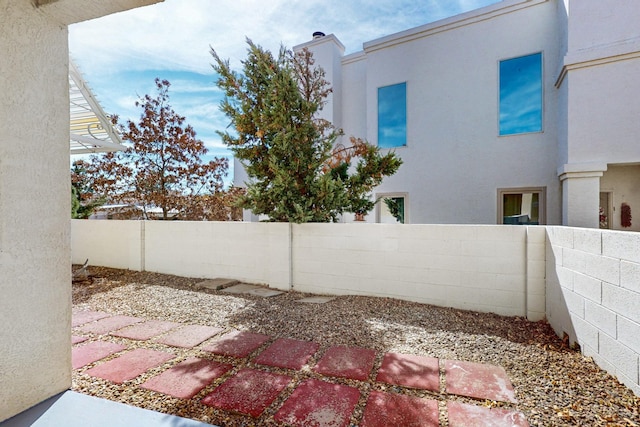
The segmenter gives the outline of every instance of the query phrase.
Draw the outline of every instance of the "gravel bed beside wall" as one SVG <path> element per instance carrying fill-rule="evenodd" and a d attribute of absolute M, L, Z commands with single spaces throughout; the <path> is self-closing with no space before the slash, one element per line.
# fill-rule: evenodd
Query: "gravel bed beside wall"
<path fill-rule="evenodd" d="M 523 412 L 532 426 L 640 426 L 640 399 L 578 351 L 567 347 L 546 322 L 530 322 L 525 319 L 439 307 L 384 298 L 342 296 L 324 304 L 305 304 L 296 301 L 310 295 L 294 292 L 270 298 L 228 294 L 194 287 L 203 279 L 185 278 L 153 273 L 89 267 L 90 280 L 73 283 L 73 309 L 99 310 L 111 313 L 250 331 L 277 337 L 314 341 L 321 344 L 321 351 L 333 345 L 361 346 L 377 350 L 380 358 L 383 352 L 394 352 L 492 364 L 502 366 L 511 378 L 519 404 L 508 406 Z M 73 390 L 145 408 L 195 419 L 222 426 L 275 425 L 272 409 L 257 419 L 222 412 L 198 403 L 204 391 L 189 401 L 180 401 L 136 386 L 154 373 L 149 373 L 134 384 L 117 385 L 74 372 Z M 443 400 L 471 401 L 470 399 L 436 394 L 419 394 L 412 390 L 399 390 L 403 393 Z M 361 398 L 352 421 L 357 421 L 365 399 Z M 193 350 L 175 350 L 179 356 L 197 355 Z M 447 427 L 446 411 L 441 403 L 441 423 Z M 473 402 L 487 406 L 501 406 L 500 402 Z M 378 385 L 359 384 L 361 389 L 377 389 Z M 120 338 L 104 336 L 100 339 L 119 342 Z M 140 346 L 153 348 L 153 344 L 141 342 Z M 271 407 L 278 408 L 282 400 Z"/>

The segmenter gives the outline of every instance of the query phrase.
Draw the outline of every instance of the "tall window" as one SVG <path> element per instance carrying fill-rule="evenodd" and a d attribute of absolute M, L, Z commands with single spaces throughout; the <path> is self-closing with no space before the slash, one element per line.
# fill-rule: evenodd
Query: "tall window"
<path fill-rule="evenodd" d="M 545 207 L 546 201 L 546 187 L 533 187 L 531 188 L 498 189 L 498 224 L 523 225 L 537 225 L 546 223 Z"/>
<path fill-rule="evenodd" d="M 543 101 L 542 78 L 542 52 L 530 55 L 500 61 L 499 135 L 510 135 L 542 131 L 542 115 Z"/>
<path fill-rule="evenodd" d="M 407 114 L 406 91 L 406 83 L 397 84 L 378 88 L 378 146 L 381 148 L 391 148 L 405 146 L 407 139 Z"/>

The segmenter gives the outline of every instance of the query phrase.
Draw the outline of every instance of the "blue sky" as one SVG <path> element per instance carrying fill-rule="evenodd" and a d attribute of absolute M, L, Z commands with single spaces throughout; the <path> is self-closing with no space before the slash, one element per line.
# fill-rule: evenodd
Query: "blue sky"
<path fill-rule="evenodd" d="M 171 81 L 170 94 L 173 108 L 187 119 L 213 155 L 231 157 L 215 132 L 224 129 L 229 122 L 217 109 L 222 96 L 215 84 L 216 78 L 211 67 L 212 58 L 208 50 L 213 47 L 221 57 L 230 59 L 232 66 L 239 67 L 246 54 L 246 37 L 275 53 L 281 44 L 291 47 L 310 40 L 314 31 L 335 34 L 345 46 L 347 54 L 360 51 L 364 42 L 491 4 L 497 0 L 378 0 L 374 1 L 314 0 L 237 0 L 233 1 L 211 0 L 167 0 L 158 4 L 70 26 L 70 53 L 106 112 L 119 115 L 121 119 L 138 120 L 141 111 L 133 105 L 139 97 L 154 92 L 154 79 L 158 77 Z"/>

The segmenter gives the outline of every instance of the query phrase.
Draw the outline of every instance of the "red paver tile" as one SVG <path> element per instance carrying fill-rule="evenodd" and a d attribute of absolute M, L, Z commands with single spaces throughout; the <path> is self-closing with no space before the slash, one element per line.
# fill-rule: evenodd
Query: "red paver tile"
<path fill-rule="evenodd" d="M 470 426 L 485 427 L 530 427 L 523 413 L 501 408 L 488 408 L 475 405 L 449 401 L 447 405 L 449 423 L 449 427 L 466 427 Z"/>
<path fill-rule="evenodd" d="M 111 314 L 99 311 L 80 311 L 72 313 L 72 327 L 76 327 L 83 324 L 105 318 L 111 316 Z"/>
<path fill-rule="evenodd" d="M 156 342 L 172 346 L 186 348 L 192 348 L 215 335 L 223 331 L 223 329 L 214 327 L 199 325 L 187 325 L 155 340 Z"/>
<path fill-rule="evenodd" d="M 336 346 L 328 349 L 319 361 L 314 370 L 321 374 L 359 380 L 366 380 L 372 370 L 375 358 L 375 352 L 374 350 L 357 347 L 350 347 Z"/>
<path fill-rule="evenodd" d="M 194 357 L 191 357 L 156 376 L 151 378 L 142 384 L 141 387 L 183 399 L 189 399 L 196 395 L 198 392 L 232 368 L 232 365 Z"/>
<path fill-rule="evenodd" d="M 138 323 L 110 333 L 110 335 L 132 339 L 137 340 L 146 340 L 164 333 L 181 325 L 179 323 L 156 320 L 150 320 L 144 322 Z"/>
<path fill-rule="evenodd" d="M 247 356 L 271 338 L 267 335 L 247 332 L 245 331 L 232 331 L 222 336 L 212 344 L 204 347 L 201 349 L 203 350 L 222 355 L 242 358 Z"/>
<path fill-rule="evenodd" d="M 83 346 L 72 348 L 72 368 L 77 369 L 84 366 L 106 357 L 117 352 L 124 350 L 126 346 L 110 342 L 96 341 Z"/>
<path fill-rule="evenodd" d="M 275 420 L 289 425 L 305 427 L 318 427 L 322 426 L 347 427 L 352 414 L 360 396 L 359 390 L 353 387 L 329 383 L 314 379 L 308 379 L 298 386 L 275 415 Z"/>
<path fill-rule="evenodd" d="M 227 380 L 202 400 L 203 404 L 226 410 L 234 411 L 252 416 L 257 417 L 274 401 L 281 392 L 289 383 L 291 378 L 287 376 L 278 374 L 265 372 L 252 369 L 242 369 L 235 375 Z"/>
<path fill-rule="evenodd" d="M 98 334 L 103 334 L 143 321 L 143 319 L 131 316 L 117 315 L 98 320 L 95 322 L 86 324 L 78 328 L 84 332 Z"/>
<path fill-rule="evenodd" d="M 387 353 L 384 357 L 376 380 L 390 384 L 397 385 L 419 389 L 439 391 L 439 364 L 437 358 L 414 355 L 409 355 L 394 353 Z"/>
<path fill-rule="evenodd" d="M 135 349 L 116 358 L 85 371 L 86 374 L 108 380 L 115 383 L 120 384 L 136 377 L 149 369 L 160 365 L 175 357 L 175 354 L 147 349 Z"/>
<path fill-rule="evenodd" d="M 88 338 L 83 336 L 73 335 L 72 336 L 72 345 L 86 341 Z"/>
<path fill-rule="evenodd" d="M 411 396 L 372 391 L 367 401 L 361 426 L 364 427 L 385 427 L 389 426 L 418 427 L 439 427 L 439 415 L 438 402 L 434 400 L 429 400 Z"/>
<path fill-rule="evenodd" d="M 477 398 L 517 403 L 512 385 L 504 369 L 499 366 L 469 362 L 447 360 L 445 363 L 445 369 L 446 391 L 448 393 Z"/>
<path fill-rule="evenodd" d="M 284 368 L 297 370 L 301 369 L 318 349 L 319 343 L 292 339 L 284 339 L 282 338 L 277 340 L 261 353 L 254 361 L 260 364 Z"/>

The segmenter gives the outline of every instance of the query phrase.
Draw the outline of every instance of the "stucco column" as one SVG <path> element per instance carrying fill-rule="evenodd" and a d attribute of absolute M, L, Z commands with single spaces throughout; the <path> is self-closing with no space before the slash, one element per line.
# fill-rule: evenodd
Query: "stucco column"
<path fill-rule="evenodd" d="M 151 3 L 158 0 L 0 0 L 0 326 L 0 422 L 72 386 L 71 385 L 71 291 L 69 129 L 68 40 L 67 24 Z"/>
<path fill-rule="evenodd" d="M 70 246 L 69 109 L 67 28 L 49 20 L 28 1 L 0 0 L 0 325 L 0 422 L 71 386 L 71 286 Z"/>
<path fill-rule="evenodd" d="M 606 164 L 590 164 L 586 165 L 566 164 L 557 172 L 562 183 L 562 195 L 563 199 L 562 210 L 562 224 L 568 226 L 591 228 L 599 228 L 599 205 L 600 179 L 607 168 Z"/>

